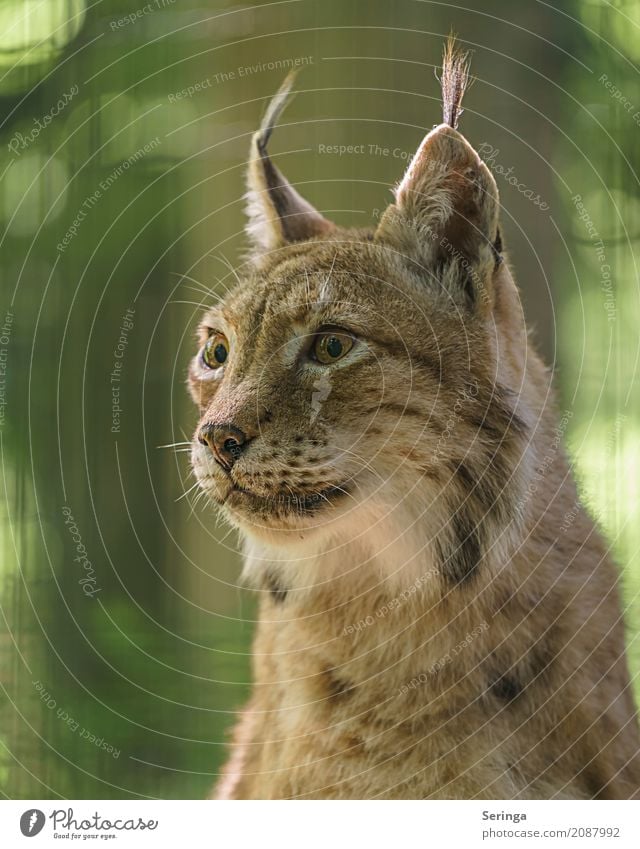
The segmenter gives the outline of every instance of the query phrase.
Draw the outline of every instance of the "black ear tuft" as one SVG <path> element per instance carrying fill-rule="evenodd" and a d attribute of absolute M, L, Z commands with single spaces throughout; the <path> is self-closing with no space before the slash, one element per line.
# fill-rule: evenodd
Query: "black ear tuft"
<path fill-rule="evenodd" d="M 459 117 L 462 113 L 461 103 L 466 89 L 469 84 L 470 53 L 461 51 L 457 46 L 453 33 L 449 37 L 444 49 L 442 73 L 440 80 L 441 84 L 443 105 L 443 122 L 454 129 L 457 129 Z"/>
<path fill-rule="evenodd" d="M 289 243 L 301 241 L 325 234 L 334 229 L 334 225 L 324 217 L 296 191 L 270 159 L 267 147 L 274 128 L 290 96 L 296 72 L 291 71 L 278 92 L 269 104 L 259 129 L 253 136 L 248 171 L 247 213 L 248 217 L 247 231 L 254 247 L 254 256 L 257 260 L 261 255 Z"/>

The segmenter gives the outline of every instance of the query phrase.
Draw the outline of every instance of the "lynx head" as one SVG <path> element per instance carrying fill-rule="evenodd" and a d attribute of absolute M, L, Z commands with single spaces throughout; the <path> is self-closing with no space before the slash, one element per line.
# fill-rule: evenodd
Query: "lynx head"
<path fill-rule="evenodd" d="M 201 486 L 247 536 L 283 545 L 371 529 L 379 522 L 395 521 L 406 530 L 422 518 L 455 580 L 464 579 L 482 554 L 483 523 L 505 521 L 504 495 L 515 479 L 525 441 L 526 411 L 517 403 L 525 366 L 522 325 L 515 287 L 501 255 L 498 193 L 494 179 L 474 149 L 455 128 L 467 74 L 465 58 L 448 47 L 443 70 L 444 122 L 428 132 L 395 192 L 395 198 L 373 230 L 338 228 L 302 198 L 268 157 L 267 143 L 292 85 L 289 77 L 268 109 L 261 128 L 253 137 L 248 178 L 248 230 L 254 251 L 242 283 L 204 317 L 200 330 L 200 348 L 190 367 L 190 389 L 201 415 L 193 441 L 192 462 Z"/>

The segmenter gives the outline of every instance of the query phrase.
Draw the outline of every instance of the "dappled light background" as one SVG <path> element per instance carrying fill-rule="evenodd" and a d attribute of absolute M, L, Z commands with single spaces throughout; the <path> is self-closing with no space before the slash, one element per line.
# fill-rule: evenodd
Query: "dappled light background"
<path fill-rule="evenodd" d="M 288 70 L 298 66 L 297 95 L 271 142 L 274 160 L 324 214 L 344 224 L 374 224 L 424 133 L 440 120 L 437 78 L 443 41 L 452 28 L 473 55 L 474 82 L 460 127 L 492 168 L 501 192 L 505 239 L 534 338 L 557 375 L 558 401 L 568 420 L 567 438 L 583 495 L 608 535 L 622 572 L 632 675 L 638 676 L 640 608 L 640 417 L 638 375 L 638 289 L 640 84 L 640 3 L 593 0 L 512 4 L 483 0 L 470 6 L 415 0 L 292 0 L 250 5 L 190 0 L 7 0 L 0 5 L 0 281 L 0 442 L 3 498 L 0 505 L 0 791 L 7 798 L 203 797 L 217 776 L 234 713 L 248 694 L 255 600 L 239 586 L 238 541 L 203 502 L 194 503 L 187 452 L 165 446 L 188 441 L 196 420 L 184 384 L 199 314 L 213 295 L 230 287 L 242 249 L 244 169 L 251 131 Z"/>

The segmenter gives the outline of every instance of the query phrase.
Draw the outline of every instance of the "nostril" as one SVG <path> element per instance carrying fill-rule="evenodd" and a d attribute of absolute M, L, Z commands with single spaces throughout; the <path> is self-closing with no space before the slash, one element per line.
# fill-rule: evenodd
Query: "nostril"
<path fill-rule="evenodd" d="M 242 454 L 249 440 L 247 438 L 244 432 L 237 427 L 229 424 L 219 425 L 210 423 L 202 427 L 197 440 L 202 444 L 209 447 L 218 461 L 225 469 L 229 470 Z"/>
<path fill-rule="evenodd" d="M 239 452 L 241 447 L 239 442 L 233 438 L 229 438 L 224 441 L 223 445 L 223 449 L 227 452 L 233 454 Z"/>

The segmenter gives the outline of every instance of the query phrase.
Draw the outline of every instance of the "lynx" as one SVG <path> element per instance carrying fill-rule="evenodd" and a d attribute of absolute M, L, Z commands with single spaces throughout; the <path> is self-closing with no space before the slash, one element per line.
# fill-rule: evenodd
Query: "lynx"
<path fill-rule="evenodd" d="M 244 578 L 261 596 L 254 650 L 252 695 L 235 728 L 230 757 L 213 795 L 226 799 L 638 798 L 640 794 L 640 743 L 627 663 L 616 570 L 606 545 L 579 500 L 562 441 L 571 414 L 558 415 L 549 372 L 528 341 L 519 295 L 501 245 L 498 189 L 490 171 L 456 127 L 468 74 L 468 58 L 449 44 L 441 73 L 444 120 L 423 139 L 383 216 L 372 230 L 339 228 L 303 199 L 273 163 L 266 147 L 293 84 L 290 76 L 272 102 L 252 143 L 248 174 L 248 231 L 253 250 L 235 289 L 203 316 L 198 353 L 190 364 L 189 386 L 201 413 L 190 456 L 200 486 L 240 533 L 245 557 Z"/>

